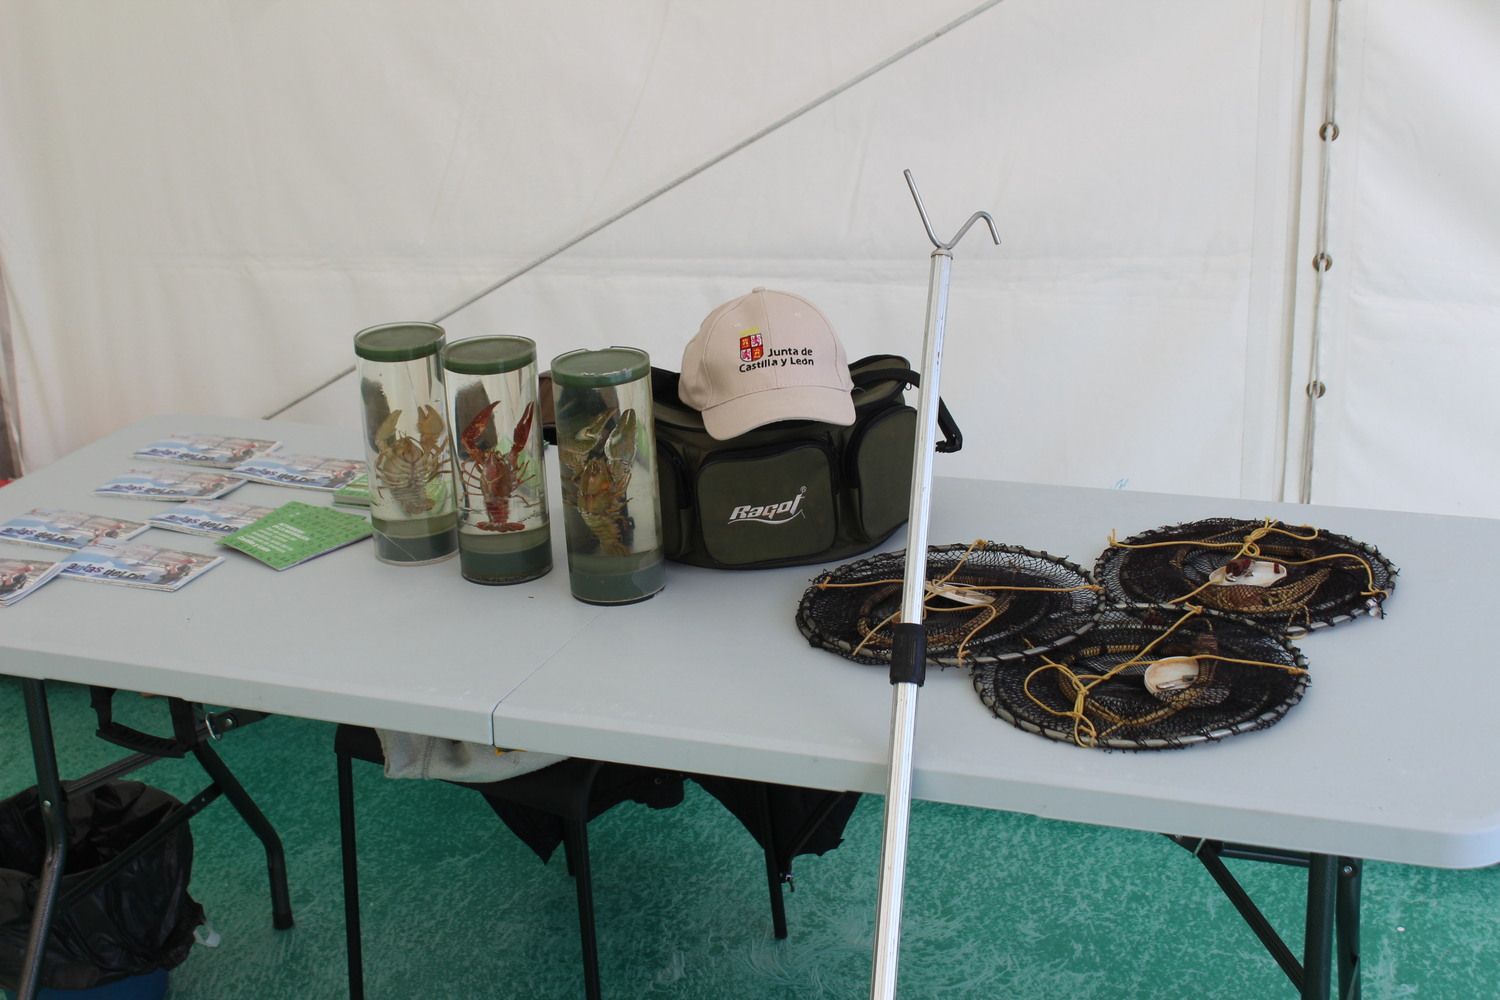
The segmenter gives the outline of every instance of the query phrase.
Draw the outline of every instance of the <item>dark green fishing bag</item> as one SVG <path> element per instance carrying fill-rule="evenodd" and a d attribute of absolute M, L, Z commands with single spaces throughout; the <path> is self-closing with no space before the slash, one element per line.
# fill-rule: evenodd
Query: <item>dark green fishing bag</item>
<path fill-rule="evenodd" d="M 828 562 L 866 551 L 886 539 L 908 519 L 916 411 L 903 400 L 906 388 L 919 383 L 906 358 L 875 354 L 850 365 L 856 421 L 850 427 L 811 421 L 784 421 L 766 425 L 727 441 L 714 440 L 705 430 L 699 412 L 681 402 L 678 391 L 679 373 L 652 368 L 652 388 L 664 554 L 668 560 L 711 568 L 750 569 Z M 940 400 L 938 452 L 955 452 L 961 447 L 962 435 Z"/>

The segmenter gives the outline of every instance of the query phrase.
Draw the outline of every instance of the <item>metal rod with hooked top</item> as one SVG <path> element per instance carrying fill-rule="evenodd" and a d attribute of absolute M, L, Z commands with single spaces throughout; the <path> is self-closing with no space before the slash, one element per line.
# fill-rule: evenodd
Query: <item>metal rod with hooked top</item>
<path fill-rule="evenodd" d="M 944 242 L 938 239 L 932 227 L 923 202 L 914 181 L 911 171 L 907 169 L 902 172 L 914 200 L 927 236 L 937 250 L 947 253 L 959 242 L 976 221 L 983 220 L 989 229 L 995 244 L 999 245 L 1001 241 L 992 218 L 986 211 L 975 211 L 950 241 Z"/>
<path fill-rule="evenodd" d="M 973 213 L 950 242 L 943 243 L 936 237 L 910 171 L 903 171 L 928 236 L 935 248 L 932 258 L 912 473 L 901 616 L 895 628 L 890 678 L 893 689 L 890 753 L 871 992 L 872 1000 L 893 1000 L 895 994 L 911 792 L 912 760 L 918 691 L 925 678 L 925 627 L 923 623 L 928 517 L 939 398 L 940 367 L 953 248 L 978 219 L 986 223 L 996 244 L 1001 242 L 991 217 L 984 211 Z"/>

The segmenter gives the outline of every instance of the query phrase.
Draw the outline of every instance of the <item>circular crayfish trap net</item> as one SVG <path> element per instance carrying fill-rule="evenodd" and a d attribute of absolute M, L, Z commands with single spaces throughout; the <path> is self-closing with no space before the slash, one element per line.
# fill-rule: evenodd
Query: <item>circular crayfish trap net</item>
<path fill-rule="evenodd" d="M 1043 552 L 981 541 L 971 544 L 932 546 L 928 548 L 926 612 L 928 662 L 941 666 L 975 665 L 1015 659 L 1027 652 L 1056 648 L 1089 629 L 1100 608 L 1100 590 L 1081 567 Z M 796 616 L 798 627 L 812 644 L 864 664 L 890 664 L 894 623 L 899 622 L 904 576 L 905 552 L 891 552 L 845 564 L 818 576 L 804 594 Z"/>
<path fill-rule="evenodd" d="M 1252 619 L 1293 634 L 1330 626 L 1362 614 L 1383 615 L 1382 605 L 1393 589 L 1397 570 L 1375 547 L 1348 537 L 1305 526 L 1290 526 L 1268 519 L 1261 521 L 1213 518 L 1155 529 L 1118 542 L 1114 538 L 1096 563 L 1095 576 L 1113 601 L 1195 605 Z"/>
<path fill-rule="evenodd" d="M 988 665 L 974 670 L 973 683 L 982 700 L 997 716 L 1023 730 L 1086 747 L 1138 750 L 1170 749 L 1270 727 L 1301 699 L 1308 683 L 1305 659 L 1283 636 L 1255 622 L 1201 608 L 1177 609 L 1151 605 L 1107 608 L 1087 635 L 1061 649 L 1023 662 Z"/>

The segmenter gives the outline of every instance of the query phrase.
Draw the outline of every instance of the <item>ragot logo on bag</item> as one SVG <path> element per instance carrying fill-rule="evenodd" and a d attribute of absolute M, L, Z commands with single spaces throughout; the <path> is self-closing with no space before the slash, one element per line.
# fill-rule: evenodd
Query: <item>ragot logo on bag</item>
<path fill-rule="evenodd" d="M 750 522 L 774 525 L 784 524 L 795 519 L 803 514 L 802 505 L 807 493 L 807 487 L 803 486 L 796 496 L 791 499 L 759 506 L 751 505 L 741 505 L 733 508 L 726 523 L 731 524 Z"/>

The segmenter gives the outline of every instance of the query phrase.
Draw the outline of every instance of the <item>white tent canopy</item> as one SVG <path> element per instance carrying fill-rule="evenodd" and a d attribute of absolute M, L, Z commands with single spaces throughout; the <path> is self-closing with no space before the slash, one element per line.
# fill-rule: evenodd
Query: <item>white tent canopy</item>
<path fill-rule="evenodd" d="M 941 460 L 938 473 L 1235 496 L 1296 498 L 1303 489 L 1305 386 L 1314 373 L 1328 388 L 1317 406 L 1310 496 L 1325 503 L 1500 515 L 1500 472 L 1488 454 L 1500 422 L 1488 393 L 1500 374 L 1500 128 L 1500 7 L 1477 0 L 1144 0 L 1140 2 L 724 3 L 198 3 L 188 0 L 116 5 L 0 0 L 0 262 L 10 346 L 6 387 L 32 468 L 133 419 L 159 412 L 261 415 L 280 410 L 352 364 L 351 334 L 372 323 L 437 317 L 509 275 L 519 275 L 444 321 L 450 337 L 516 332 L 536 339 L 542 361 L 571 347 L 632 344 L 669 368 L 711 307 L 758 284 L 801 292 L 832 318 L 850 353 L 920 353 L 928 248 L 900 174 L 912 168 L 939 229 L 955 227 L 976 207 L 993 213 L 1005 244 L 956 256 L 942 392 L 967 435 L 964 452 Z M 294 419 L 356 423 L 358 398 L 347 378 L 289 409 Z M 1318 140 L 1327 108 L 1336 112 L 1338 140 Z M 1322 250 L 1333 260 L 1319 287 L 1310 261 Z"/>

